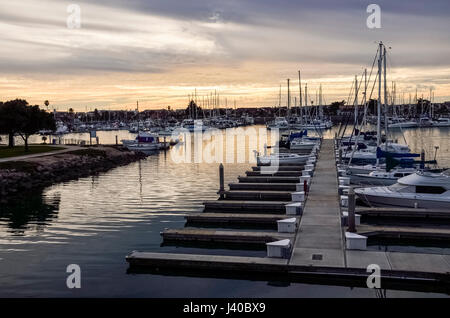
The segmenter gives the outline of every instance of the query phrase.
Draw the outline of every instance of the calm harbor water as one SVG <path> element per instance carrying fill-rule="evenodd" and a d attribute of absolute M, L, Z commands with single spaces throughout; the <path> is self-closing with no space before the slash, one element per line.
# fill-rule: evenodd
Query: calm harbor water
<path fill-rule="evenodd" d="M 269 281 L 259 281 L 222 278 L 202 278 L 179 275 L 169 276 L 154 274 L 129 274 L 125 257 L 131 250 L 168 252 L 263 256 L 265 251 L 194 248 L 190 247 L 161 246 L 160 232 L 165 228 L 181 228 L 185 225 L 184 216 L 188 213 L 201 212 L 203 200 L 216 200 L 219 181 L 218 163 L 174 163 L 171 152 L 180 150 L 175 148 L 148 157 L 147 159 L 94 176 L 51 186 L 36 194 L 22 198 L 15 203 L 0 207 L 0 297 L 192 297 L 376 297 L 375 292 L 369 289 L 294 283 L 287 285 Z M 437 159 L 441 166 L 450 166 L 449 129 L 404 130 L 404 136 L 413 151 L 425 150 L 429 159 L 434 157 L 434 146 L 439 146 Z M 238 175 L 242 175 L 253 165 L 247 162 L 225 164 L 225 183 L 236 182 Z M 67 289 L 66 284 L 66 267 L 70 264 L 78 264 L 81 268 L 81 289 Z M 98 133 L 101 143 L 114 143 L 116 134 L 121 139 L 130 137 L 128 132 L 109 131 Z M 437 296 L 436 294 L 401 291 L 387 291 L 387 297 Z M 86 134 L 68 136 L 64 138 L 89 139 Z M 333 137 L 335 129 L 327 132 L 324 136 Z M 396 137 L 402 142 L 401 132 L 396 132 Z"/>

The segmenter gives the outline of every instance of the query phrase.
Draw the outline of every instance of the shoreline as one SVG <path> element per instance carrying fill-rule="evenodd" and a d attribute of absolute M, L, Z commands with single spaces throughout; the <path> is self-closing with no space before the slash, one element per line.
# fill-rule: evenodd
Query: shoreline
<path fill-rule="evenodd" d="M 24 159 L 16 161 L 9 161 L 0 163 L 0 203 L 5 204 L 33 190 L 42 189 L 57 183 L 73 180 L 107 171 L 119 166 L 122 166 L 142 159 L 146 157 L 145 155 L 126 150 L 126 148 L 119 146 L 96 146 L 92 147 L 77 147 L 70 151 L 59 154 L 46 155 Z"/>

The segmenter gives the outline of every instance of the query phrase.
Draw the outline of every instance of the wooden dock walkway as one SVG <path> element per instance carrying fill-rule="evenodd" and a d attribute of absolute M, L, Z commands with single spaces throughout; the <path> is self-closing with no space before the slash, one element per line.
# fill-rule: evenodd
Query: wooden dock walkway
<path fill-rule="evenodd" d="M 308 196 L 300 223 L 289 264 L 292 265 L 309 265 L 339 267 L 345 267 L 345 262 L 344 245 L 342 235 L 339 201 L 337 190 L 338 187 L 334 153 L 333 140 L 324 140 L 310 188 Z"/>
<path fill-rule="evenodd" d="M 217 200 L 215 201 L 205 201 L 204 204 L 205 207 L 204 212 L 227 213 L 247 213 L 270 214 L 286 214 L 286 207 L 285 209 L 286 202 L 282 201 L 255 201 L 233 200 Z"/>
<path fill-rule="evenodd" d="M 266 243 L 284 239 L 292 239 L 293 234 L 279 233 L 275 231 L 265 232 L 232 231 L 203 229 L 189 228 L 185 228 L 181 229 L 167 229 L 160 233 L 165 242 L 174 241 L 184 242 L 189 241 L 223 243 L 246 244 L 259 244 L 265 246 Z"/>
<path fill-rule="evenodd" d="M 277 221 L 292 217 L 287 215 L 273 214 L 255 214 L 221 213 L 197 213 L 195 214 L 189 214 L 185 216 L 186 221 L 189 223 L 224 224 L 249 224 L 256 225 L 263 224 L 275 226 L 277 225 Z"/>

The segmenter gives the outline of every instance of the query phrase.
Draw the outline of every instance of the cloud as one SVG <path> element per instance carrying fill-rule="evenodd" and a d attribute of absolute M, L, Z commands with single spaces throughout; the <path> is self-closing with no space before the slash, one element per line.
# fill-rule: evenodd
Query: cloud
<path fill-rule="evenodd" d="M 38 80 L 51 82 L 55 77 L 65 82 L 86 77 L 90 83 L 105 81 L 107 77 L 119 80 L 125 76 L 130 79 L 126 85 L 132 86 L 133 77 L 158 82 L 158 89 L 162 90 L 166 87 L 177 92 L 160 98 L 161 103 L 181 100 L 179 89 L 194 87 L 220 87 L 229 94 L 235 92 L 258 99 L 255 95 L 262 94 L 271 102 L 270 94 L 277 95 L 278 85 L 288 77 L 295 78 L 297 69 L 301 69 L 311 84 L 321 81 L 336 85 L 329 90 L 337 90 L 333 97 L 345 96 L 352 77 L 371 65 L 377 47 L 376 42 L 382 40 L 393 48 L 389 52 L 389 72 L 400 80 L 416 83 L 424 78 L 438 89 L 445 87 L 450 67 L 450 42 L 448 37 L 450 6 L 449 1 L 377 1 L 382 11 L 382 29 L 372 31 L 366 27 L 366 2 L 354 0 L 345 1 L 233 0 L 189 0 L 115 0 L 77 1 L 81 8 L 82 29 L 67 29 L 66 24 L 68 2 L 52 0 L 29 0 L 19 1 L 5 0 L 0 3 L 0 39 L 3 45 L 0 55 L 1 72 L 17 85 L 17 81 L 26 77 L 37 81 L 32 83 L 39 86 Z M 120 95 L 108 86 L 107 93 Z M 255 89 L 256 94 L 251 94 L 248 89 Z"/>

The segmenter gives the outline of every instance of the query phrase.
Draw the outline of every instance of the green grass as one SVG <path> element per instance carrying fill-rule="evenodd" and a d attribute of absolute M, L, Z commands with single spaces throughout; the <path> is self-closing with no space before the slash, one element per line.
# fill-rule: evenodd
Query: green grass
<path fill-rule="evenodd" d="M 25 153 L 25 147 L 23 146 L 16 146 L 13 148 L 9 148 L 6 146 L 0 146 L 0 158 L 8 158 L 26 155 L 43 153 L 48 152 L 65 149 L 62 147 L 58 147 L 46 145 L 30 145 L 29 147 L 29 151 Z"/>

